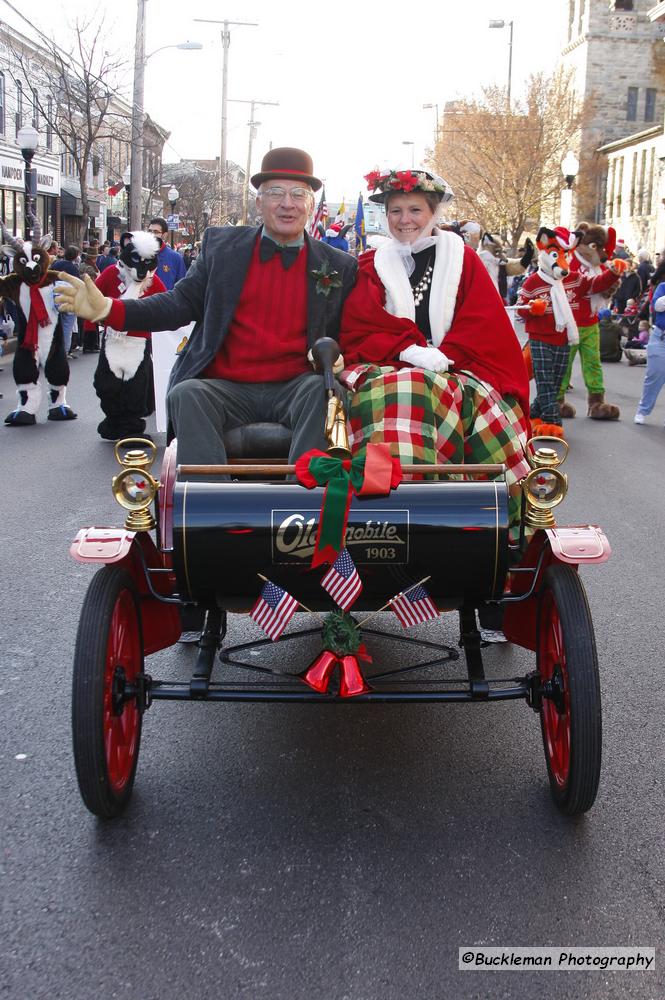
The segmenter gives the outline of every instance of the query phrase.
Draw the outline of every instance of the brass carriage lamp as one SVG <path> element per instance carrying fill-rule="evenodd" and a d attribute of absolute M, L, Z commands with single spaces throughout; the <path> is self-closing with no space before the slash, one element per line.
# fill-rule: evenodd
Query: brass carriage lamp
<path fill-rule="evenodd" d="M 138 438 L 121 440 L 115 444 L 115 458 L 122 467 L 122 471 L 112 479 L 112 489 L 114 498 L 125 509 L 129 511 L 124 526 L 127 530 L 138 531 L 151 531 L 155 526 L 155 519 L 150 509 L 161 484 L 151 475 L 150 470 L 156 458 L 157 449 L 154 442 L 145 439 Z M 122 452 L 130 444 L 141 444 L 147 446 L 148 450 L 133 448 Z"/>
<path fill-rule="evenodd" d="M 565 461 L 568 453 L 568 444 L 561 439 L 542 436 L 530 440 L 526 447 L 526 457 L 532 470 L 521 483 L 526 501 L 525 523 L 532 528 L 554 527 L 556 523 L 552 513 L 553 508 L 562 502 L 568 492 L 568 477 L 557 468 Z M 558 452 L 557 447 L 563 447 L 563 452 Z"/>

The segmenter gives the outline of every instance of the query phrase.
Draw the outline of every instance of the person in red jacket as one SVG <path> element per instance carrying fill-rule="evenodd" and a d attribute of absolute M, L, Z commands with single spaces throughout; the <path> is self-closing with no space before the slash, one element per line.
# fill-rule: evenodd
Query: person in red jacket
<path fill-rule="evenodd" d="M 153 412 L 152 363 L 150 349 L 150 333 L 139 330 L 120 332 L 107 325 L 104 329 L 103 342 L 94 379 L 94 385 L 105 416 L 96 429 L 103 439 L 113 441 L 126 437 L 144 437 L 146 423 L 144 418 Z M 116 265 L 104 269 L 94 282 L 102 293 L 112 299 L 138 299 L 167 290 L 156 274 L 160 241 L 152 234 L 138 231 L 123 234 L 120 241 L 120 259 Z"/>
<path fill-rule="evenodd" d="M 613 262 L 606 272 L 592 278 L 570 270 L 569 256 L 580 238 L 561 226 L 553 230 L 541 226 L 537 235 L 538 269 L 525 280 L 520 289 L 516 311 L 524 320 L 529 343 L 537 394 L 531 405 L 530 416 L 535 429 L 541 434 L 564 437 L 557 399 L 568 362 L 570 345 L 579 343 L 579 333 L 575 316 L 580 314 L 580 304 L 584 296 L 607 290 L 615 281 L 621 262 Z"/>

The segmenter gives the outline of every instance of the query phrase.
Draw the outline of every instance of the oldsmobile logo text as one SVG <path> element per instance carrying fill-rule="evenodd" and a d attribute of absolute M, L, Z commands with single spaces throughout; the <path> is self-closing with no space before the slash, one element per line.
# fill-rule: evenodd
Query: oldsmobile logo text
<path fill-rule="evenodd" d="M 356 565 L 371 563 L 403 564 L 408 562 L 409 534 L 409 513 L 407 509 L 382 510 L 365 508 L 360 519 L 357 511 L 355 520 L 349 519 L 344 542 Z M 314 551 L 319 519 L 319 510 L 285 510 L 273 509 L 271 513 L 272 523 L 273 563 L 300 563 L 311 559 Z"/>

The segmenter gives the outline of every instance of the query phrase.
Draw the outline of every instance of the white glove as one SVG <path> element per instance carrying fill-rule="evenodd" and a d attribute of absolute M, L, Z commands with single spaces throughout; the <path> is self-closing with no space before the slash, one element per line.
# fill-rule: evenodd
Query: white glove
<path fill-rule="evenodd" d="M 449 358 L 440 350 L 434 346 L 423 347 L 416 345 L 411 345 L 403 350 L 399 355 L 399 359 L 415 367 L 436 372 L 447 371 L 451 363 Z"/>
<path fill-rule="evenodd" d="M 576 326 L 573 330 L 568 329 L 567 340 L 569 345 L 579 345 L 579 332 Z"/>
<path fill-rule="evenodd" d="M 89 276 L 85 275 L 83 280 L 70 275 L 65 272 L 59 272 L 59 278 L 54 297 L 56 305 L 60 312 L 73 313 L 80 317 L 93 322 L 98 322 L 107 317 L 112 305 L 113 300 L 103 295 Z"/>
<path fill-rule="evenodd" d="M 665 294 L 654 301 L 653 305 L 655 312 L 661 312 L 665 311 Z"/>

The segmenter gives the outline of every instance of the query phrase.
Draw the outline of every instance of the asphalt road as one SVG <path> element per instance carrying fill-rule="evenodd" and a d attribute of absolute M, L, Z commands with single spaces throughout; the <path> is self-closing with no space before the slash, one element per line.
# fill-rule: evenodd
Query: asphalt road
<path fill-rule="evenodd" d="M 81 525 L 120 525 L 122 513 L 111 497 L 112 449 L 94 433 L 99 416 L 91 385 L 95 358 L 74 361 L 70 401 L 80 414 L 76 423 L 0 429 L 2 594 L 0 608 L 0 852 L 0 995 L 16 1000 L 267 998 L 271 1000 L 435 1000 L 478 997 L 661 998 L 665 995 L 665 937 L 663 687 L 664 606 L 663 499 L 665 492 L 665 394 L 645 427 L 631 422 L 644 369 L 606 365 L 608 397 L 622 406 L 622 421 L 608 425 L 579 418 L 568 423 L 570 494 L 560 511 L 560 523 L 594 522 L 604 526 L 614 549 L 609 563 L 583 571 L 595 622 L 603 683 L 604 768 L 597 804 L 586 817 L 574 822 L 559 816 L 549 797 L 538 719 L 524 704 L 336 707 L 158 703 L 146 715 L 134 798 L 124 817 L 112 823 L 99 823 L 82 805 L 75 780 L 70 737 L 70 676 L 79 608 L 93 571 L 70 560 L 67 547 Z M 651 972 L 458 972 L 458 946 L 485 945 L 656 946 L 656 970 Z M 180 645 L 149 660 L 153 674 L 187 677 L 194 652 Z M 487 669 L 516 675 L 532 668 L 532 657 L 508 646 L 489 650 Z M 256 634 L 245 619 L 233 616 L 229 639 Z M 5 412 L 11 408 L 12 385 L 6 361 L 0 384 Z M 452 614 L 429 632 L 457 638 Z M 376 654 L 391 652 L 387 640 L 373 648 Z M 585 410 L 579 388 L 570 397 Z"/>

